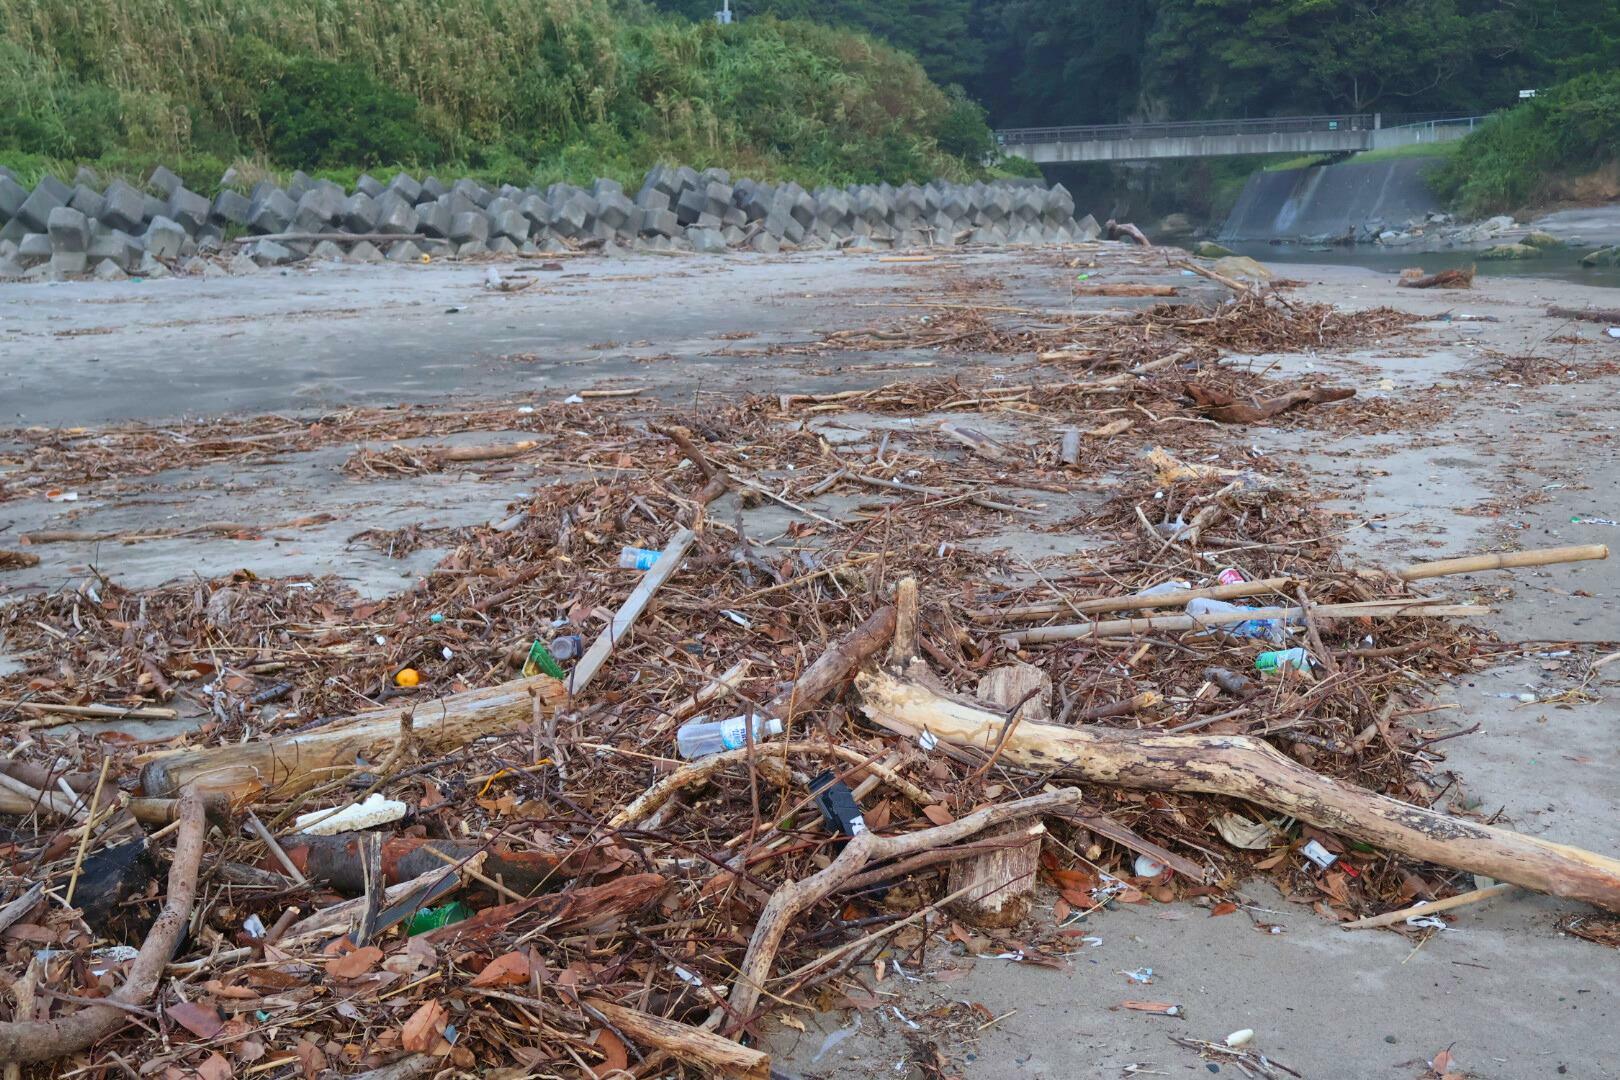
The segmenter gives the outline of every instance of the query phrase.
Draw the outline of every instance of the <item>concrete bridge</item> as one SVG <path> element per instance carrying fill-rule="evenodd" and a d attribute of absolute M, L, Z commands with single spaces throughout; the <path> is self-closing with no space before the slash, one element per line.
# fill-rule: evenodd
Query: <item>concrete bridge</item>
<path fill-rule="evenodd" d="M 1255 154 L 1298 154 L 1351 152 L 1448 141 L 1466 136 L 1484 117 L 1387 117 L 1374 113 L 1235 120 L 1011 129 L 995 132 L 1003 154 L 1024 157 L 1038 164 L 1115 161 Z"/>

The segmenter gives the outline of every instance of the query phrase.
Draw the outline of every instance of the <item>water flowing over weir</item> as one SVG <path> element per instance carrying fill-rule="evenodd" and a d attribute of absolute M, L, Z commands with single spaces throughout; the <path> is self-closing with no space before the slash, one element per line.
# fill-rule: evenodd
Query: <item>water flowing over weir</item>
<path fill-rule="evenodd" d="M 1424 177 L 1437 164 L 1434 158 L 1404 158 L 1363 163 L 1353 161 L 1333 165 L 1272 171 L 1258 171 L 1250 177 L 1221 230 L 1220 241 L 1262 241 L 1303 238 L 1338 238 L 1353 230 L 1357 234 L 1387 226 L 1399 226 L 1443 208 Z"/>

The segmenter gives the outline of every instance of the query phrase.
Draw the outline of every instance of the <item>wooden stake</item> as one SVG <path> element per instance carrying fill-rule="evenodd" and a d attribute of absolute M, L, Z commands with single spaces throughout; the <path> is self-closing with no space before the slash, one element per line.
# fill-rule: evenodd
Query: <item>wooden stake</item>
<path fill-rule="evenodd" d="M 683 528 L 677 531 L 635 589 L 615 614 L 609 626 L 593 643 L 570 674 L 566 683 L 569 696 L 578 696 L 586 689 L 605 663 L 618 643 L 626 636 L 635 622 L 648 606 L 657 591 L 673 574 L 696 537 L 692 530 Z"/>
<path fill-rule="evenodd" d="M 959 896 L 946 907 L 948 911 L 977 926 L 998 927 L 1014 926 L 1027 915 L 1032 904 L 1044 828 L 1037 824 L 1035 834 L 1018 826 L 991 835 L 993 839 L 1022 841 L 951 863 L 947 876 L 946 891 Z M 1051 680 L 1044 672 L 1032 665 L 1017 663 L 987 671 L 978 684 L 979 697 L 1006 710 L 1018 707 L 1015 716 L 1018 720 L 1050 720 Z"/>

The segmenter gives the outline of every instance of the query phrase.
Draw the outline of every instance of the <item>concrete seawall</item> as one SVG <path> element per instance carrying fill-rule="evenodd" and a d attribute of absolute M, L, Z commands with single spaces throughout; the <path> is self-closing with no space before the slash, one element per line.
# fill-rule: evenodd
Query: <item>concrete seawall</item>
<path fill-rule="evenodd" d="M 1221 242 L 1306 238 L 1340 238 L 1352 231 L 1361 238 L 1387 227 L 1399 227 L 1442 208 L 1438 197 L 1430 188 L 1424 176 L 1439 163 L 1436 158 L 1406 158 L 1366 163 L 1348 162 L 1334 165 L 1253 173 L 1220 231 Z"/>

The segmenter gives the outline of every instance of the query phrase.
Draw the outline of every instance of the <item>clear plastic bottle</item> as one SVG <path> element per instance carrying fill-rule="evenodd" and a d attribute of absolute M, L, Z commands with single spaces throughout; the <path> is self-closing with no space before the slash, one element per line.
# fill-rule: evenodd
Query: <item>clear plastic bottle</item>
<path fill-rule="evenodd" d="M 676 733 L 677 750 L 681 757 L 690 760 L 729 750 L 740 749 L 746 744 L 747 716 L 738 716 L 720 721 L 712 721 L 704 717 L 698 717 L 682 725 Z M 781 734 L 784 729 L 782 721 L 775 717 L 754 715 L 753 737 L 756 742 L 766 737 Z"/>
<path fill-rule="evenodd" d="M 626 545 L 621 551 L 618 562 L 619 567 L 626 569 L 648 570 L 655 563 L 662 553 L 656 550 L 644 549 Z"/>
<path fill-rule="evenodd" d="M 1189 590 L 1193 587 L 1190 582 L 1179 580 L 1169 580 L 1139 591 L 1135 596 L 1142 597 L 1148 597 Z"/>
<path fill-rule="evenodd" d="M 1210 628 L 1233 636 L 1264 639 L 1279 643 L 1286 641 L 1286 631 L 1283 619 L 1254 619 L 1234 623 L 1226 622 L 1208 624 Z M 1252 608 L 1207 598 L 1197 598 L 1188 602 L 1185 611 L 1196 619 L 1206 616 L 1248 611 Z"/>

